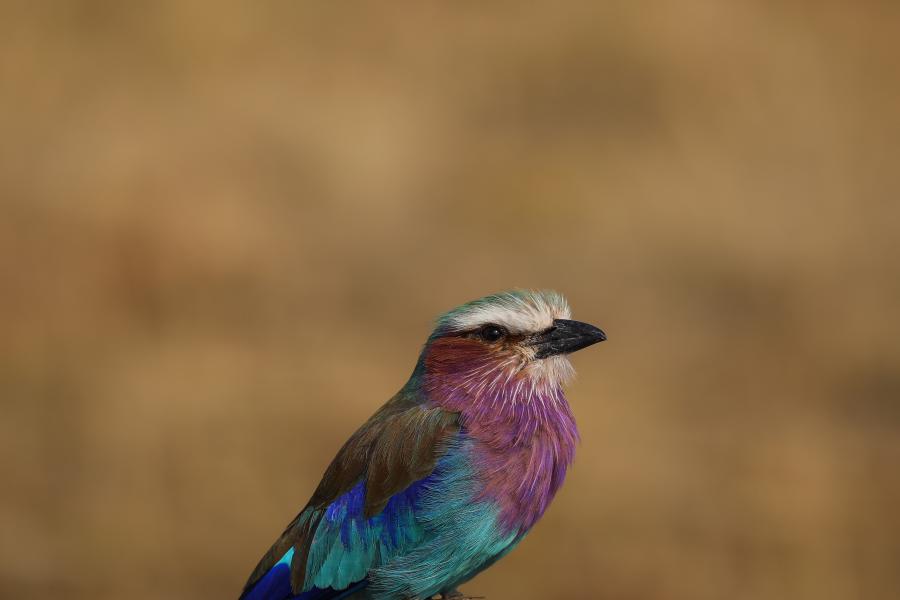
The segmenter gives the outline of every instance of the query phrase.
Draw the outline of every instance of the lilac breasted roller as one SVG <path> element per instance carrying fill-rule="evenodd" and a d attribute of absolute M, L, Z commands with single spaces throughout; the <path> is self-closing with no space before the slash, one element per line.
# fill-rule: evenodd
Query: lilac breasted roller
<path fill-rule="evenodd" d="M 541 516 L 561 485 L 574 454 L 579 432 L 562 387 L 574 373 L 566 355 L 606 339 L 601 329 L 572 319 L 566 299 L 554 292 L 517 290 L 495 294 L 464 304 L 439 318 L 406 384 L 348 439 L 331 463 L 311 498 L 259 562 L 247 581 L 241 600 L 401 600 L 459 596 L 458 587 L 513 549 Z"/>

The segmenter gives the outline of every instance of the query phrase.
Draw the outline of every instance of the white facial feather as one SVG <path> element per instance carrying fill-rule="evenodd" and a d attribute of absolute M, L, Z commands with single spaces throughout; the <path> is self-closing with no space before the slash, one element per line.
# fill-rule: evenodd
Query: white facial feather
<path fill-rule="evenodd" d="M 553 291 L 516 290 L 492 295 L 469 303 L 451 312 L 441 319 L 441 324 L 452 330 L 459 331 L 473 330 L 485 324 L 501 325 L 514 334 L 524 334 L 535 333 L 545 330 L 551 326 L 554 319 L 568 319 L 572 316 L 568 304 L 563 296 Z"/>
<path fill-rule="evenodd" d="M 487 324 L 501 325 L 514 335 L 525 335 L 539 333 L 551 327 L 555 319 L 571 319 L 571 311 L 565 298 L 555 291 L 513 290 L 492 295 L 470 302 L 446 314 L 438 320 L 438 329 L 461 332 L 475 330 Z M 515 346 L 514 353 L 501 363 L 489 366 L 489 372 L 476 371 L 470 374 L 469 383 L 477 388 L 486 388 L 513 377 L 516 373 L 523 372 L 528 376 L 518 385 L 528 382 L 521 394 L 515 394 L 515 399 L 521 401 L 533 397 L 544 397 L 536 394 L 538 388 L 556 388 L 573 378 L 574 371 L 567 357 L 562 354 L 535 361 L 534 350 L 526 345 Z"/>

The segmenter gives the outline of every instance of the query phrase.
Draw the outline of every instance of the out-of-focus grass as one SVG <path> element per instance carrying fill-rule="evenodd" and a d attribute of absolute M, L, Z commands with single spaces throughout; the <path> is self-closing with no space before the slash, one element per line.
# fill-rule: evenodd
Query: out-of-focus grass
<path fill-rule="evenodd" d="M 900 150 L 897 8 L 890 2 L 680 2 L 376 4 L 176 2 L 7 3 L 0 19 L 0 478 L 0 595 L 9 598 L 233 598 L 256 559 L 306 499 L 328 461 L 351 430 L 403 383 L 436 314 L 473 297 L 512 286 L 553 287 L 567 294 L 578 317 L 605 327 L 611 341 L 573 357 L 580 376 L 569 395 L 584 437 L 575 468 L 552 509 L 520 549 L 467 587 L 494 598 L 577 598 L 661 600 L 890 598 L 900 589 L 900 267 L 897 155 Z"/>

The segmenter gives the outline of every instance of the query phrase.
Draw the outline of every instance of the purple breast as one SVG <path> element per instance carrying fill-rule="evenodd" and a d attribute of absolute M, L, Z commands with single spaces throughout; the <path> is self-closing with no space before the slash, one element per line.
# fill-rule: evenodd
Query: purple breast
<path fill-rule="evenodd" d="M 465 434 L 476 441 L 471 464 L 485 485 L 479 497 L 492 500 L 499 505 L 501 524 L 505 531 L 526 531 L 539 519 L 562 484 L 568 467 L 572 462 L 578 439 L 576 424 L 570 408 L 559 386 L 543 385 L 533 386 L 525 374 L 496 378 L 489 385 L 485 385 L 466 371 L 450 373 L 445 370 L 438 376 L 433 372 L 425 377 L 425 388 L 432 402 L 460 414 Z"/>
<path fill-rule="evenodd" d="M 578 436 L 573 416 L 560 392 L 554 402 L 532 400 L 527 403 L 496 413 L 492 419 L 476 418 L 467 413 L 480 411 L 462 411 L 463 421 L 470 436 L 479 442 L 474 450 L 473 463 L 485 483 L 482 495 L 499 503 L 501 523 L 506 530 L 527 530 L 541 517 L 563 482 L 568 468 L 574 457 Z"/>

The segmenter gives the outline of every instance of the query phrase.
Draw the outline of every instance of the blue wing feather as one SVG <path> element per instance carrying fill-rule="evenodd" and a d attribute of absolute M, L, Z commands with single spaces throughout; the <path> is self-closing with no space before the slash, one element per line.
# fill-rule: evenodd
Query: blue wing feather
<path fill-rule="evenodd" d="M 365 481 L 360 482 L 328 507 L 316 531 L 311 544 L 307 563 L 308 585 L 320 588 L 331 587 L 335 589 L 342 589 L 366 577 L 368 571 L 379 563 L 399 553 L 407 550 L 419 542 L 424 534 L 423 526 L 416 520 L 415 510 L 425 479 L 411 485 L 405 490 L 391 497 L 382 512 L 367 519 L 364 514 Z"/>
<path fill-rule="evenodd" d="M 323 509 L 307 553 L 304 589 L 297 596 L 291 593 L 291 566 L 295 559 L 293 547 L 243 596 L 241 600 L 337 600 L 368 586 L 372 598 L 425 597 L 454 588 L 509 551 L 521 538 L 522 532 L 502 532 L 499 526 L 498 507 L 489 500 L 472 501 L 478 496 L 479 480 L 474 475 L 470 460 L 471 440 L 460 434 L 436 464 L 433 472 L 390 498 L 381 512 L 371 517 L 365 515 L 366 480 L 362 480 Z"/>
<path fill-rule="evenodd" d="M 391 497 L 382 512 L 367 519 L 364 514 L 365 481 L 361 481 L 349 491 L 337 499 L 326 508 L 313 537 L 307 562 L 307 585 L 299 596 L 291 596 L 290 574 L 294 553 L 293 547 L 243 596 L 241 600 L 285 600 L 291 598 L 314 600 L 338 597 L 365 581 L 369 570 L 381 562 L 409 549 L 420 541 L 424 534 L 423 526 L 416 521 L 415 513 L 420 494 L 427 482 L 427 478 L 412 484 L 405 490 Z"/>
<path fill-rule="evenodd" d="M 329 587 L 322 589 L 314 587 L 297 595 L 292 595 L 291 584 L 291 563 L 294 553 L 293 547 L 279 561 L 246 595 L 242 596 L 242 600 L 338 600 L 363 588 L 368 584 L 368 580 L 364 578 L 345 589 L 336 589 Z"/>

